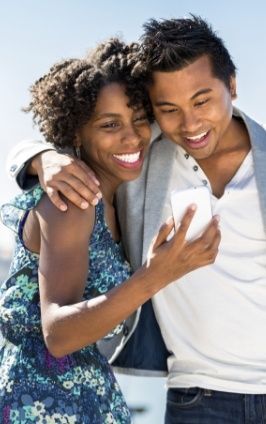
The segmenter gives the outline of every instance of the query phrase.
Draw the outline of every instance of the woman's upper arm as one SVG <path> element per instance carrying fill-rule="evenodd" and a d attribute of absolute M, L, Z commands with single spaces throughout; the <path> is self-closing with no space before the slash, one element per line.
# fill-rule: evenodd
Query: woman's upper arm
<path fill-rule="evenodd" d="M 59 306 L 72 304 L 80 301 L 82 297 L 87 279 L 89 262 L 88 257 L 88 247 L 90 235 L 94 224 L 95 209 L 91 207 L 86 210 L 82 210 L 71 204 L 68 205 L 68 210 L 64 213 L 58 210 L 46 196 L 38 205 L 37 214 L 39 219 L 41 238 L 39 272 L 39 280 L 42 311 L 44 312 L 50 305 Z"/>

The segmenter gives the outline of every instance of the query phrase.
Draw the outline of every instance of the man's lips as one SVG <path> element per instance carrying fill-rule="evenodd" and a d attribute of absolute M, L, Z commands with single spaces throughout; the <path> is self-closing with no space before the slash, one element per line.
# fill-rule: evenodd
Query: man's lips
<path fill-rule="evenodd" d="M 182 137 L 186 145 L 191 148 L 201 148 L 206 146 L 208 142 L 208 136 L 209 132 L 207 131 L 194 136 L 188 137 Z"/>

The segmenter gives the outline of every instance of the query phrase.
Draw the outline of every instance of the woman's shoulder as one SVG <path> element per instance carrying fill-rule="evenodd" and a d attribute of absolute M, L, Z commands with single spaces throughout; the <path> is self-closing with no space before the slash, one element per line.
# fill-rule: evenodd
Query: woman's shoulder
<path fill-rule="evenodd" d="M 46 195 L 41 198 L 34 211 L 39 221 L 41 231 L 43 235 L 49 235 L 49 239 L 54 240 L 58 237 L 62 240 L 66 240 L 68 238 L 77 241 L 85 238 L 89 238 L 93 229 L 95 220 L 95 207 L 91 206 L 84 210 L 79 208 L 64 197 L 64 201 L 67 205 L 67 211 L 60 211 L 52 202 L 49 197 Z"/>
<path fill-rule="evenodd" d="M 18 233 L 19 228 L 21 221 L 25 215 L 26 212 L 31 210 L 35 208 L 42 198 L 44 193 L 43 189 L 39 185 L 33 189 L 29 191 L 25 192 L 24 191 L 20 193 L 8 202 L 1 205 L 0 213 L 0 217 L 3 224 L 15 232 Z"/>

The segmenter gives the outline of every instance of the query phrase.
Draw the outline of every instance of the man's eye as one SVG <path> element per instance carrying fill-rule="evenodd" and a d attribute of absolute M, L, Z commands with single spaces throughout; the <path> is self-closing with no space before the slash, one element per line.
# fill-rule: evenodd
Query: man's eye
<path fill-rule="evenodd" d="M 206 100 L 198 101 L 196 104 L 196 106 L 201 106 L 205 104 L 210 100 L 208 99 L 204 99 Z"/>

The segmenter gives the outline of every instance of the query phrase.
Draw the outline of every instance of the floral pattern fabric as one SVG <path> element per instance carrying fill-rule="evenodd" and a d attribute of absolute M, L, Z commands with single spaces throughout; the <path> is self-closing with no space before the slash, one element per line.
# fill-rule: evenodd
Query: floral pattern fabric
<path fill-rule="evenodd" d="M 28 211 L 34 207 L 43 195 L 42 189 L 38 187 L 30 192 L 19 195 L 11 203 L 3 205 L 1 209 L 1 218 L 4 224 L 17 233 L 15 249 L 8 279 L 3 283 L 0 293 L 0 328 L 4 338 L 0 348 L 0 423 L 5 424 L 27 424 L 31 423 L 50 424 L 60 423 L 77 424 L 131 424 L 130 414 L 120 389 L 106 358 L 100 352 L 96 343 L 62 358 L 54 358 L 47 349 L 42 336 L 38 279 L 38 268 L 39 256 L 31 252 L 24 246 L 21 234 Z M 101 200 L 96 208 L 95 224 L 88 248 L 90 260 L 90 268 L 83 299 L 89 299 L 110 289 L 126 280 L 132 273 L 129 265 L 125 258 L 121 243 L 115 243 L 106 224 L 104 216 L 104 206 Z M 109 339 L 123 330 L 121 323 L 105 337 Z"/>

